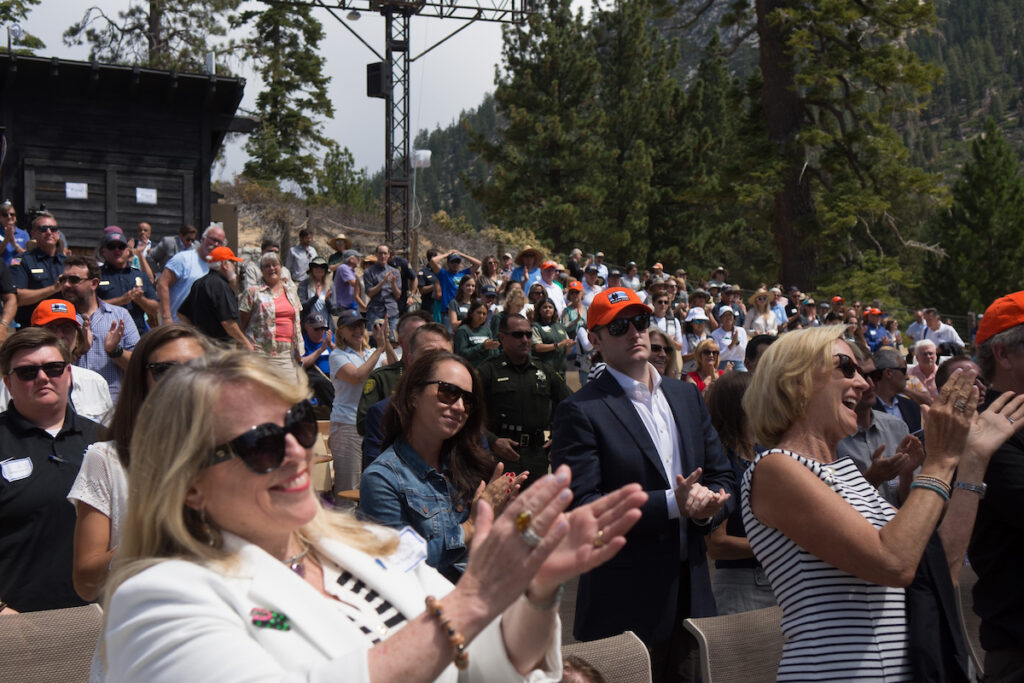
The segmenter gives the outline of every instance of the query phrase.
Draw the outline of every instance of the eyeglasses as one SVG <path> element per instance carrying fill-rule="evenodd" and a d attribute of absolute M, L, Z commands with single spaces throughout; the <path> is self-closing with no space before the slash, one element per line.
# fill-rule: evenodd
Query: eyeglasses
<path fill-rule="evenodd" d="M 522 331 L 511 331 L 500 333 L 512 337 L 516 339 L 524 339 L 532 337 L 532 330 L 526 330 Z"/>
<path fill-rule="evenodd" d="M 50 232 L 55 233 L 59 232 L 59 228 L 55 225 L 38 225 L 34 228 L 41 232 Z"/>
<path fill-rule="evenodd" d="M 26 365 L 12 368 L 8 374 L 13 374 L 20 380 L 25 382 L 32 381 L 37 377 L 40 370 L 42 370 L 48 378 L 56 378 L 62 375 L 69 364 L 67 361 L 54 361 L 41 364 Z"/>
<path fill-rule="evenodd" d="M 16 213 L 12 212 L 0 212 L 0 217 L 6 218 L 11 217 L 16 217 Z"/>
<path fill-rule="evenodd" d="M 651 315 L 646 313 L 644 314 L 639 314 L 629 318 L 621 318 L 611 321 L 606 327 L 609 334 L 614 337 L 625 335 L 631 323 L 637 332 L 644 332 L 649 328 Z"/>
<path fill-rule="evenodd" d="M 218 246 L 225 246 L 227 241 L 223 240 L 217 239 L 211 236 L 205 236 L 202 241 Z"/>
<path fill-rule="evenodd" d="M 184 244 L 190 244 L 195 240 L 195 236 L 189 236 L 187 237 L 182 237 L 181 239 Z"/>
<path fill-rule="evenodd" d="M 755 300 L 761 302 L 767 301 L 769 299 L 768 298 L 764 296 L 760 296 L 755 299 Z"/>
<path fill-rule="evenodd" d="M 834 354 L 833 357 L 838 359 L 838 368 L 846 379 L 852 379 L 857 374 L 865 375 L 859 365 L 849 356 L 845 354 Z"/>
<path fill-rule="evenodd" d="M 248 469 L 257 474 L 266 474 L 280 467 L 285 457 L 285 439 L 288 434 L 292 434 L 303 448 L 310 448 L 315 444 L 318 431 L 316 418 L 312 404 L 307 399 L 294 405 L 286 414 L 284 428 L 271 422 L 255 426 L 227 443 L 215 448 L 210 465 L 215 465 L 236 457 L 240 458 Z"/>
<path fill-rule="evenodd" d="M 461 399 L 464 409 L 467 413 L 472 412 L 475 406 L 475 399 L 472 392 L 464 390 L 456 385 L 440 380 L 424 381 L 421 386 L 433 385 L 437 385 L 437 399 L 446 405 L 452 406 Z"/>
<path fill-rule="evenodd" d="M 72 286 L 76 286 L 82 282 L 92 278 L 84 278 L 79 276 L 73 275 L 67 275 L 63 274 L 58 277 L 58 282 L 63 285 L 64 284 L 71 284 Z"/>
<path fill-rule="evenodd" d="M 659 300 L 654 302 L 657 305 L 666 305 L 670 302 L 667 300 Z"/>
<path fill-rule="evenodd" d="M 650 347 L 652 352 L 655 353 L 668 352 L 668 347 L 658 344 L 651 343 Z"/>
<path fill-rule="evenodd" d="M 127 244 L 116 243 L 114 244 L 110 244 L 106 246 L 107 249 L 115 251 L 122 251 L 127 249 Z"/>
<path fill-rule="evenodd" d="M 706 349 L 701 352 L 702 357 L 703 356 L 720 356 L 720 351 L 712 350 L 708 350 Z"/>
<path fill-rule="evenodd" d="M 169 370 L 181 364 L 176 361 L 149 362 L 146 366 L 154 381 L 159 381 L 164 374 Z"/>

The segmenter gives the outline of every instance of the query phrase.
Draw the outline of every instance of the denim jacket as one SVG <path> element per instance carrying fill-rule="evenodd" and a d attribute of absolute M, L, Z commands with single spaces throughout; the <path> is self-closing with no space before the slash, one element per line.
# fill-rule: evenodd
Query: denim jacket
<path fill-rule="evenodd" d="M 454 506 L 454 490 L 444 474 L 427 465 L 404 439 L 399 439 L 385 450 L 365 469 L 361 479 L 359 511 L 361 517 L 386 526 L 396 528 L 410 527 L 427 541 L 427 563 L 454 582 L 464 571 L 467 558 L 466 540 L 461 524 L 469 518 L 470 506 L 468 502 L 463 504 L 461 511 Z"/>

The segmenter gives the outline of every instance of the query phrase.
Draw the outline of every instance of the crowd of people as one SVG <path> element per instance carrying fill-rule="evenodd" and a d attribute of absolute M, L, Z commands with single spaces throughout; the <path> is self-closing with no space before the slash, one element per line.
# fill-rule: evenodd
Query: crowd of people
<path fill-rule="evenodd" d="M 730 285 L 724 266 L 692 284 L 685 270 L 615 265 L 573 249 L 564 265 L 535 247 L 479 259 L 456 250 L 429 250 L 419 271 L 384 243 L 364 255 L 340 234 L 319 254 L 307 229 L 285 255 L 275 240 L 234 251 L 217 224 L 154 241 L 145 222 L 129 237 L 115 225 L 98 232 L 95 252 L 73 256 L 62 242 L 57 216 L 39 212 L 24 232 L 10 202 L 0 209 L 6 240 L 0 270 L 0 361 L 6 410 L 0 418 L 0 616 L 102 602 L 106 621 L 93 664 L 93 680 L 245 680 L 260 676 L 373 680 L 483 680 L 562 680 L 558 609 L 565 583 L 578 577 L 573 634 L 583 641 L 634 631 L 648 648 L 654 681 L 697 681 L 698 647 L 682 620 L 780 605 L 786 639 L 778 680 L 969 680 L 969 670 L 952 591 L 967 557 L 979 576 L 975 594 L 988 680 L 1009 681 L 1024 677 L 1024 598 L 1013 570 L 1021 554 L 1020 504 L 1024 473 L 1024 291 L 996 299 L 969 336 L 973 351 L 935 309 L 918 310 L 906 331 L 875 302 L 817 301 L 795 287 Z M 311 473 L 319 421 L 328 421 L 334 487 L 314 492 Z M 578 678 L 587 664 L 565 660 Z"/>

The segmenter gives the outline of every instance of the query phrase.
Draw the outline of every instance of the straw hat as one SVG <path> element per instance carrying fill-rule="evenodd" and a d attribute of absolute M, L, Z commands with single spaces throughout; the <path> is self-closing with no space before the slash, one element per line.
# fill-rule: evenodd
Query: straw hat
<path fill-rule="evenodd" d="M 522 266 L 524 257 L 529 254 L 533 256 L 535 266 L 538 266 L 544 259 L 544 254 L 539 250 L 531 246 L 527 246 L 518 253 L 515 258 L 515 263 L 520 266 Z"/>
<path fill-rule="evenodd" d="M 349 241 L 344 233 L 338 235 L 329 241 L 329 245 L 336 251 L 343 251 L 349 248 Z"/>

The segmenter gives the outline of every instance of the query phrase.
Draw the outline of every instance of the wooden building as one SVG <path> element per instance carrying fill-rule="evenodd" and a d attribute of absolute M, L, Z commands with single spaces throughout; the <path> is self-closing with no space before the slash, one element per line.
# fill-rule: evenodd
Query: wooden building
<path fill-rule="evenodd" d="M 211 166 L 228 131 L 249 132 L 251 121 L 234 117 L 243 93 L 244 79 L 8 54 L 0 55 L 0 122 L 8 147 L 0 181 L 0 197 L 11 199 L 21 216 L 42 204 L 55 215 L 70 247 L 95 247 L 106 225 L 118 224 L 131 236 L 138 221 L 152 224 L 155 238 L 176 233 L 182 224 L 196 225 L 201 231 L 211 220 Z M 19 220 L 20 226 L 28 230 L 28 221 Z"/>

